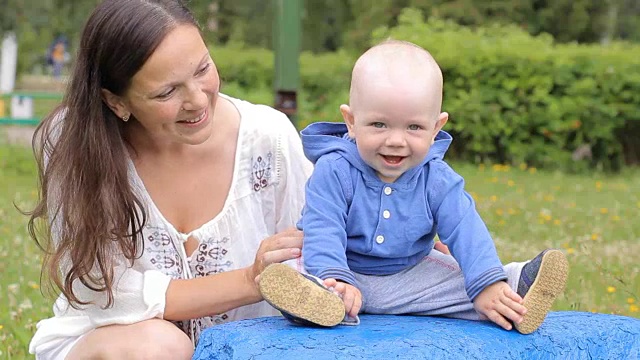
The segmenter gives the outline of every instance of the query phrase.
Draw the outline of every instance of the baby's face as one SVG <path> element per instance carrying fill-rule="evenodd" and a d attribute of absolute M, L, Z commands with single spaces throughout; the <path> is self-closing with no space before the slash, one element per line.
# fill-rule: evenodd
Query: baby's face
<path fill-rule="evenodd" d="M 365 91 L 358 106 L 353 113 L 353 123 L 349 132 L 351 137 L 355 138 L 359 153 L 363 160 L 376 171 L 380 179 L 388 183 L 392 183 L 406 171 L 420 164 L 426 156 L 437 132 L 436 125 L 439 113 L 439 106 L 436 110 L 433 105 L 426 101 L 423 93 L 406 88 L 384 89 L 376 89 L 370 88 Z"/>

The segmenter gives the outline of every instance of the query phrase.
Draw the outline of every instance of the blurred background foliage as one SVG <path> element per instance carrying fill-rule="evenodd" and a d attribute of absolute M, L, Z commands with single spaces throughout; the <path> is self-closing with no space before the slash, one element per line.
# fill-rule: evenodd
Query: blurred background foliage
<path fill-rule="evenodd" d="M 616 40 L 640 41 L 640 1 L 636 0 L 376 0 L 374 4 L 371 0 L 298 0 L 304 2 L 302 49 L 318 53 L 343 49 L 358 52 L 369 46 L 372 32 L 380 26 L 394 27 L 398 22 L 403 8 L 414 8 L 427 19 L 434 17 L 451 21 L 471 28 L 482 27 L 491 24 L 512 24 L 530 35 L 549 34 L 559 43 L 571 42 L 608 44 Z M 21 72 L 29 71 L 40 64 L 47 47 L 56 36 L 63 34 L 70 39 L 72 45 L 77 44 L 79 33 L 87 16 L 100 0 L 0 0 L 0 32 L 12 30 L 19 34 L 21 57 Z M 186 0 L 187 4 L 194 12 L 203 28 L 206 39 L 213 44 L 241 43 L 250 46 L 270 48 L 272 36 L 273 1 L 257 0 Z"/>
<path fill-rule="evenodd" d="M 380 0 L 373 3 L 369 0 L 302 0 L 304 4 L 302 18 L 301 82 L 298 127 L 320 120 L 340 121 L 338 106 L 347 101 L 351 66 L 359 54 L 372 44 L 389 37 L 412 41 L 428 49 L 440 63 L 445 77 L 444 109 L 452 116 L 447 128 L 457 138 L 450 157 L 478 162 L 533 166 L 575 172 L 593 169 L 616 171 L 625 166 L 640 164 L 640 146 L 634 139 L 640 137 L 640 14 L 640 0 Z M 196 14 L 224 82 L 223 92 L 260 103 L 273 104 L 273 55 L 271 50 L 273 2 L 253 0 L 189 0 L 188 5 Z M 46 73 L 45 59 L 47 48 L 53 39 L 62 34 L 69 39 L 73 54 L 84 20 L 99 0 L 0 0 L 3 11 L 0 15 L 0 29 L 16 31 L 19 43 L 19 75 Z"/>

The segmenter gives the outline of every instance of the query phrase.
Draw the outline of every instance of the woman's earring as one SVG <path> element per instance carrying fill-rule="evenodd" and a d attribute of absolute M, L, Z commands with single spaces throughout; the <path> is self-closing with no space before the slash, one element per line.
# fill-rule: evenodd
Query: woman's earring
<path fill-rule="evenodd" d="M 126 122 L 129 120 L 130 116 L 130 114 L 128 114 L 124 116 L 123 115 L 122 119 L 125 123 Z"/>

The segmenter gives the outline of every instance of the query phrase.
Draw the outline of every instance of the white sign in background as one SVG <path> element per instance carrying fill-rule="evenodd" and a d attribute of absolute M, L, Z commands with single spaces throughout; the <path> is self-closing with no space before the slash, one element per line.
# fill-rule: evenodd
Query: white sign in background
<path fill-rule="evenodd" d="M 14 90 L 16 76 L 17 56 L 17 41 L 15 33 L 10 32 L 5 34 L 1 46 L 0 69 L 0 93 L 8 93 Z"/>

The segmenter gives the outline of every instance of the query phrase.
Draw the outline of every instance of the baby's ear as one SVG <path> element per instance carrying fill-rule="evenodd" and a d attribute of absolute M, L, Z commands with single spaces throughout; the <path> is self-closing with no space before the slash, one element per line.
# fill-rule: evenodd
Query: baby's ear
<path fill-rule="evenodd" d="M 439 116 L 437 121 L 435 125 L 432 141 L 432 145 L 435 141 L 435 138 L 439 132 L 444 126 L 447 123 L 449 115 L 445 112 L 441 112 Z"/>
<path fill-rule="evenodd" d="M 440 114 L 436 123 L 435 130 L 435 134 L 437 134 L 444 126 L 447 122 L 449 117 L 448 113 L 444 112 L 440 113 Z"/>
<path fill-rule="evenodd" d="M 349 106 L 343 103 L 340 107 L 340 111 L 341 113 L 348 130 L 349 134 L 349 136 L 353 138 L 353 132 L 354 122 L 355 120 L 352 112 Z"/>

